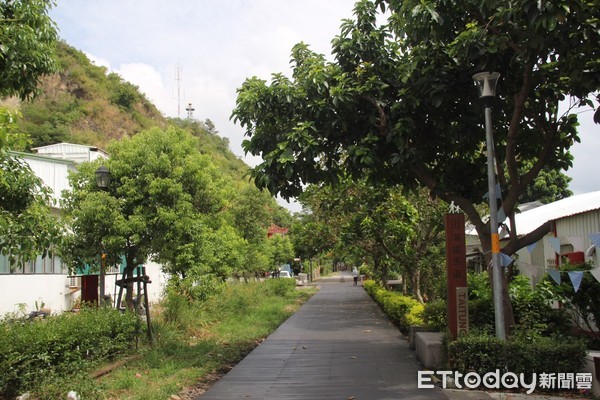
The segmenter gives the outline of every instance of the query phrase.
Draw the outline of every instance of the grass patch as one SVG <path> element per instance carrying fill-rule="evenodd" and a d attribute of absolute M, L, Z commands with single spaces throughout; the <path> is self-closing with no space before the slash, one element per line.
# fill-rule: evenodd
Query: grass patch
<path fill-rule="evenodd" d="M 62 382 L 57 379 L 54 384 L 35 393 L 40 400 L 63 397 L 54 389 L 61 387 L 64 394 L 69 390 L 76 390 L 86 399 L 100 399 L 163 400 L 174 394 L 180 394 L 184 399 L 187 392 L 196 394 L 238 362 L 293 313 L 313 294 L 315 290 L 296 290 L 293 280 L 280 279 L 257 283 L 227 285 L 224 291 L 201 302 L 192 302 L 178 297 L 176 293 L 170 292 L 154 317 L 154 332 L 156 341 L 153 347 L 141 348 L 139 357 L 95 380 L 88 374 L 79 374 L 76 379 L 70 378 Z"/>

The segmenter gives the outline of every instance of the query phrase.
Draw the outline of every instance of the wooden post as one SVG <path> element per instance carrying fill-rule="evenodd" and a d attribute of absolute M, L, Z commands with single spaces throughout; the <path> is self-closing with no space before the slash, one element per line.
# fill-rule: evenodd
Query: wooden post
<path fill-rule="evenodd" d="M 448 327 L 454 339 L 458 338 L 458 333 L 463 334 L 468 332 L 468 304 L 466 258 L 465 229 L 465 223 L 464 214 L 460 213 L 454 214 L 446 214 L 445 219 L 446 245 L 447 297 L 447 305 Z"/>

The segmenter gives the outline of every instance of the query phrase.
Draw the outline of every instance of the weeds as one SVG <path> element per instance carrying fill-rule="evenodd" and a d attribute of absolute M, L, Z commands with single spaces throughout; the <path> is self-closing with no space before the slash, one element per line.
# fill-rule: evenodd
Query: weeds
<path fill-rule="evenodd" d="M 84 399 L 126 399 L 163 400 L 169 396 L 203 387 L 231 368 L 295 311 L 314 291 L 296 290 L 293 280 L 280 279 L 259 283 L 229 285 L 217 294 L 202 301 L 192 301 L 174 292 L 168 293 L 163 303 L 154 309 L 162 310 L 154 317 L 153 331 L 156 340 L 153 347 L 141 347 L 139 357 L 97 379 L 90 378 L 89 371 L 65 378 L 56 377 L 33 392 L 40 400 L 62 398 L 68 390 L 77 390 Z"/>

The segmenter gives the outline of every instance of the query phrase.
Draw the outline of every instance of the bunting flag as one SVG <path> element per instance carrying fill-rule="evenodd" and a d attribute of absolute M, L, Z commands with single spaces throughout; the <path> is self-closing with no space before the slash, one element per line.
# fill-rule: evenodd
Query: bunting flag
<path fill-rule="evenodd" d="M 590 269 L 590 273 L 595 277 L 598 282 L 600 282 L 600 268 L 596 268 L 591 270 Z"/>
<path fill-rule="evenodd" d="M 596 247 L 600 247 L 600 232 L 596 232 L 598 233 L 591 233 L 590 232 L 589 237 L 593 245 L 594 244 Z"/>
<path fill-rule="evenodd" d="M 519 269 L 532 281 L 533 285 L 537 285 L 541 278 L 541 275 L 545 273 L 545 269 L 546 268 L 533 265 L 525 265 L 524 266 L 522 262 L 519 262 Z"/>
<path fill-rule="evenodd" d="M 555 282 L 559 285 L 561 284 L 561 278 L 560 271 L 556 270 L 549 270 L 548 272 L 549 274 Z"/>
<path fill-rule="evenodd" d="M 524 275 L 528 277 L 535 286 L 546 271 L 554 281 L 559 285 L 562 283 L 561 275 L 561 271 L 553 269 L 547 269 L 543 267 L 527 264 L 520 261 L 518 267 Z M 589 271 L 599 283 L 600 281 L 600 266 L 591 270 L 567 271 L 571 282 L 576 293 L 578 291 L 582 283 L 585 272 Z"/>
<path fill-rule="evenodd" d="M 582 237 L 567 237 L 567 239 L 573 246 L 574 251 L 581 252 L 585 251 L 584 246 L 584 238 Z"/>
<path fill-rule="evenodd" d="M 532 253 L 536 247 L 538 242 L 536 242 L 527 246 L 527 249 L 529 253 Z"/>
<path fill-rule="evenodd" d="M 498 224 L 502 224 L 506 219 L 507 217 L 502 207 L 501 206 L 497 213 L 497 220 Z"/>
<path fill-rule="evenodd" d="M 582 281 L 583 277 L 584 271 L 568 271 L 569 278 L 571 279 L 575 293 L 578 291 Z"/>
<path fill-rule="evenodd" d="M 501 260 L 500 259 L 502 268 L 503 267 L 506 267 L 511 264 L 514 260 L 509 256 L 504 253 L 500 252 Z"/>
<path fill-rule="evenodd" d="M 495 187 L 495 194 L 497 199 L 502 200 L 502 195 L 501 188 L 499 183 L 497 183 Z M 485 199 L 489 199 L 489 191 L 483 195 L 484 200 Z"/>
<path fill-rule="evenodd" d="M 560 254 L 561 252 L 560 242 L 560 238 L 554 237 L 551 237 L 547 238 L 549 244 L 550 244 L 557 254 Z"/>

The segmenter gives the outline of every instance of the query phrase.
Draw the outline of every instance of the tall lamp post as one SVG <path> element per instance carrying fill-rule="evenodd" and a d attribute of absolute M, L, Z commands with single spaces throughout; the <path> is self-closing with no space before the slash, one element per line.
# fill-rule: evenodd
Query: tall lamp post
<path fill-rule="evenodd" d="M 490 228 L 492 257 L 493 294 L 495 318 L 496 337 L 503 340 L 506 339 L 503 298 L 502 293 L 502 276 L 499 239 L 498 231 L 496 190 L 495 165 L 495 156 L 491 115 L 492 103 L 496 93 L 496 86 L 501 73 L 495 72 L 479 72 L 472 76 L 479 90 L 479 97 L 483 101 L 485 109 L 486 142 L 487 156 L 488 189 L 490 214 L 489 224 Z"/>
<path fill-rule="evenodd" d="M 104 166 L 100 166 L 95 172 L 96 182 L 97 187 L 101 190 L 107 190 L 110 182 L 111 176 L 110 172 L 108 168 Z M 105 299 L 105 261 L 104 246 L 102 246 L 101 263 L 100 269 L 99 286 L 99 305 L 104 307 Z"/>

